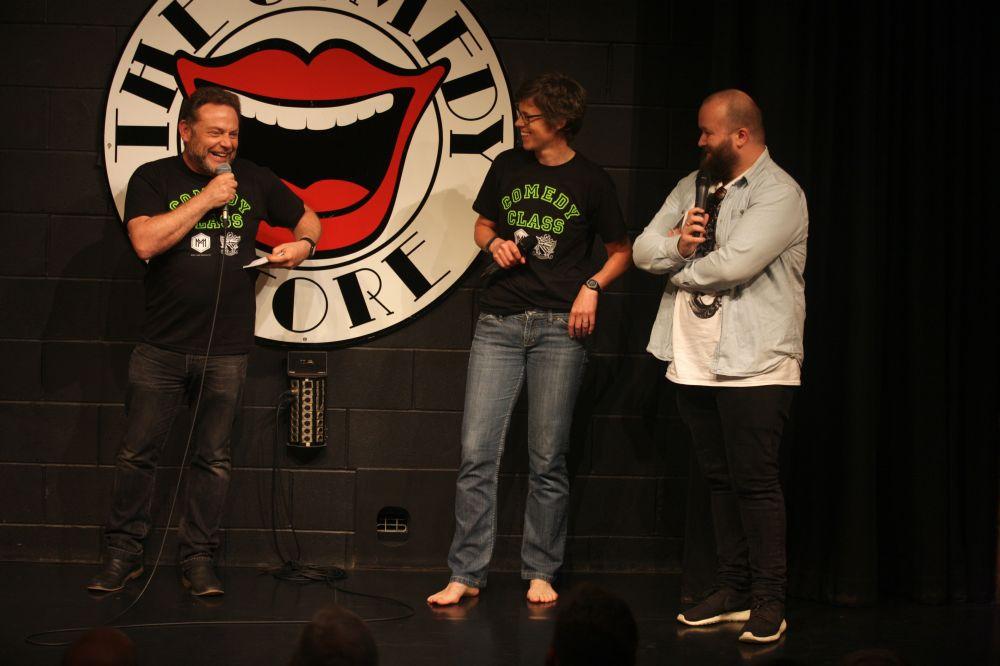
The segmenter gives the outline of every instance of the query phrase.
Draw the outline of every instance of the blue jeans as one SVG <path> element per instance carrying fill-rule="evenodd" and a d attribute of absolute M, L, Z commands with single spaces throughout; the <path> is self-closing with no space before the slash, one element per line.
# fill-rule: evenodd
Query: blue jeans
<path fill-rule="evenodd" d="M 130 559 L 141 559 L 144 540 L 151 529 L 151 508 L 157 464 L 178 408 L 184 398 L 193 409 L 203 378 L 204 384 L 190 450 L 191 467 L 187 483 L 187 496 L 179 526 L 180 558 L 182 562 L 200 558 L 211 558 L 219 544 L 218 530 L 231 472 L 230 442 L 232 427 L 240 409 L 248 355 L 211 356 L 207 357 L 174 352 L 142 343 L 136 346 L 130 360 L 126 402 L 127 428 L 117 459 L 111 514 L 103 535 L 110 555 Z"/>
<path fill-rule="evenodd" d="M 552 581 L 562 563 L 566 540 L 569 482 L 566 461 L 573 409 L 588 357 L 584 345 L 568 336 L 568 314 L 534 310 L 513 316 L 480 315 L 470 354 L 462 431 L 462 460 L 458 475 L 455 507 L 456 529 L 448 559 L 453 581 L 480 588 L 485 586 L 496 535 L 496 504 L 499 467 L 511 414 L 526 377 L 529 399 L 528 431 L 529 481 L 522 547 L 522 578 Z"/>

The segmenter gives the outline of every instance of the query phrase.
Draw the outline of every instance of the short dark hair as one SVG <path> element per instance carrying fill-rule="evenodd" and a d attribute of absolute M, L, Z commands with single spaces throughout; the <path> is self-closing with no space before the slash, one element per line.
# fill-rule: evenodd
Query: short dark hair
<path fill-rule="evenodd" d="M 297 649 L 290 662 L 291 666 L 377 666 L 378 654 L 374 639 L 367 625 L 355 614 L 336 604 L 322 609 L 315 614 L 309 624 L 303 629 Z"/>
<path fill-rule="evenodd" d="M 582 128 L 586 107 L 587 92 L 576 80 L 557 72 L 548 72 L 525 81 L 516 92 L 516 102 L 530 100 L 542 111 L 545 121 L 552 125 L 565 120 L 565 124 L 561 131 L 568 139 L 573 138 Z"/>
<path fill-rule="evenodd" d="M 567 600 L 557 616 L 552 643 L 552 651 L 558 666 L 571 666 L 607 664 L 630 666 L 635 665 L 638 640 L 638 631 L 636 622 L 627 604 L 619 597 L 593 584 L 583 582 L 569 594 Z"/>
<path fill-rule="evenodd" d="M 185 121 L 192 125 L 197 119 L 197 112 L 200 107 L 206 104 L 215 104 L 231 106 L 239 116 L 241 108 L 238 96 L 221 88 L 213 86 L 199 87 L 188 97 L 183 98 L 179 114 L 179 121 Z"/>

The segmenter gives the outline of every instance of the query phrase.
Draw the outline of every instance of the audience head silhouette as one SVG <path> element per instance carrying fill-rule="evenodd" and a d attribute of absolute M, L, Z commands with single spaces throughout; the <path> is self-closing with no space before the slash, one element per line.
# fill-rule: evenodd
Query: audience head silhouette
<path fill-rule="evenodd" d="M 303 631 L 296 651 L 289 666 L 376 666 L 378 662 L 378 652 L 372 635 L 366 624 L 355 614 L 339 606 L 329 606 L 318 611 Z"/>
<path fill-rule="evenodd" d="M 637 625 L 628 605 L 620 598 L 592 584 L 585 583 L 576 587 L 561 604 L 561 608 L 557 616 L 553 639 L 546 662 L 547 666 L 573 666 L 614 664 L 624 666 L 635 665 L 638 639 Z"/>

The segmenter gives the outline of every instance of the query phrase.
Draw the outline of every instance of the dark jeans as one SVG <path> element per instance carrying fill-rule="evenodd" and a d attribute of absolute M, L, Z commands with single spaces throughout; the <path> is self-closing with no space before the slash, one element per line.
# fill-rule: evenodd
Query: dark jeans
<path fill-rule="evenodd" d="M 718 559 L 717 584 L 743 591 L 750 590 L 755 600 L 774 599 L 784 601 L 786 588 L 785 509 L 779 478 L 779 450 L 784 426 L 788 418 L 795 387 L 774 385 L 754 387 L 707 387 L 678 385 L 677 396 L 680 415 L 691 431 L 694 452 L 708 482 Z"/>
<path fill-rule="evenodd" d="M 241 405 L 247 362 L 247 355 L 208 356 L 202 356 L 173 352 L 145 344 L 138 344 L 132 354 L 129 367 L 129 385 L 126 400 L 127 428 L 117 459 L 111 514 L 105 530 L 105 543 L 110 554 L 130 558 L 141 558 L 144 540 L 151 529 L 151 507 L 157 463 L 178 408 L 184 398 L 193 409 L 197 399 L 204 369 L 204 382 L 190 450 L 191 467 L 187 482 L 187 498 L 179 525 L 180 559 L 211 558 L 219 544 L 218 531 L 231 471 L 230 442 L 232 427 Z"/>

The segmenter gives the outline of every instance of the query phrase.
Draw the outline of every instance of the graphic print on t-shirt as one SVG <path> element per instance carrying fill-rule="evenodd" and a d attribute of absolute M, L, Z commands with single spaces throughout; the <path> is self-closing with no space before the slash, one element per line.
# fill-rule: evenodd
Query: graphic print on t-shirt
<path fill-rule="evenodd" d="M 554 256 L 557 241 L 548 234 L 543 234 L 536 237 L 536 244 L 531 255 L 540 260 L 551 260 Z M 531 234 L 523 229 L 517 229 L 514 233 L 513 239 L 516 244 L 521 245 L 523 240 Z"/>
<path fill-rule="evenodd" d="M 540 260 L 550 260 L 554 257 L 557 241 L 548 234 L 543 234 L 537 237 L 537 243 L 533 252 L 533 255 Z"/>
<path fill-rule="evenodd" d="M 537 183 L 527 183 L 515 187 L 501 198 L 501 204 L 507 225 L 520 228 L 536 230 L 557 235 L 563 234 L 567 221 L 579 216 L 580 212 L 576 204 L 572 202 L 569 196 L 554 187 Z M 555 241 L 549 236 L 550 249 L 554 251 Z"/>
<path fill-rule="evenodd" d="M 228 220 L 221 220 L 218 211 L 214 211 L 195 224 L 193 230 L 197 232 L 190 240 L 191 256 L 209 256 L 207 252 L 211 246 L 211 237 L 202 232 L 206 230 L 233 229 L 243 229 L 247 213 L 251 211 L 254 206 L 237 192 L 227 206 Z M 218 236 L 220 252 L 226 256 L 238 256 L 242 235 L 228 230 L 226 233 Z M 201 192 L 201 188 L 195 188 L 190 191 L 171 198 L 168 207 L 170 211 L 174 210 Z"/>
<path fill-rule="evenodd" d="M 244 353 L 252 348 L 256 275 L 241 268 L 254 257 L 254 239 L 261 217 L 266 214 L 273 223 L 291 228 L 301 219 L 304 209 L 303 202 L 284 186 L 272 172 L 241 158 L 236 158 L 232 164 L 234 176 L 239 182 L 238 191 L 228 204 L 228 219 L 222 219 L 220 207 L 211 209 L 174 246 L 150 258 L 144 282 L 146 310 L 143 338 L 149 344 L 184 353 L 203 353 L 208 345 L 209 332 L 213 330 L 212 351 L 219 354 Z M 124 217 L 131 220 L 141 216 L 154 216 L 169 210 L 178 211 L 206 188 L 213 176 L 192 171 L 181 156 L 173 156 L 145 164 L 138 168 L 129 182 Z"/>
<path fill-rule="evenodd" d="M 221 253 L 227 256 L 234 256 L 238 255 L 241 236 L 232 232 L 227 232 L 219 237 Z"/>
<path fill-rule="evenodd" d="M 227 205 L 228 222 L 219 220 L 217 210 L 206 216 L 195 225 L 194 230 L 232 228 L 239 229 L 243 228 L 247 213 L 252 210 L 252 205 L 237 192 Z M 174 210 L 200 193 L 201 188 L 195 188 L 188 192 L 183 193 L 172 198 L 169 204 L 169 210 Z"/>
<path fill-rule="evenodd" d="M 203 233 L 199 233 L 191 237 L 190 247 L 198 253 L 202 254 L 208 251 L 211 246 L 211 238 Z"/>
<path fill-rule="evenodd" d="M 517 242 L 523 236 L 533 236 L 536 242 L 525 263 L 496 273 L 494 278 L 480 294 L 480 311 L 496 314 L 515 314 L 531 308 L 563 312 L 569 311 L 585 280 L 597 269 L 591 251 L 597 236 L 605 242 L 621 240 L 627 234 L 612 180 L 601 168 L 577 152 L 566 162 L 553 166 L 540 164 L 533 153 L 521 150 L 510 150 L 497 157 L 483 182 L 472 209 L 494 225 L 499 237 Z"/>

